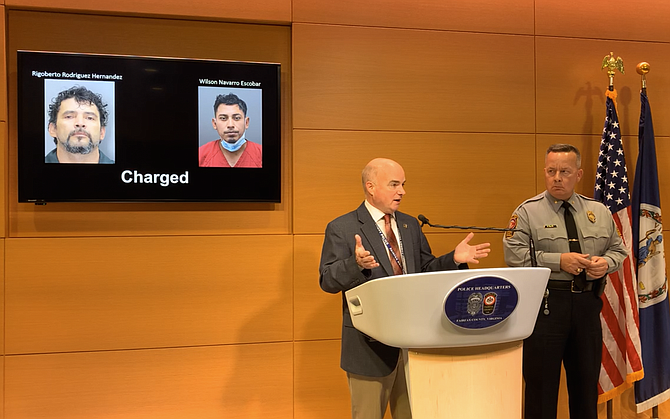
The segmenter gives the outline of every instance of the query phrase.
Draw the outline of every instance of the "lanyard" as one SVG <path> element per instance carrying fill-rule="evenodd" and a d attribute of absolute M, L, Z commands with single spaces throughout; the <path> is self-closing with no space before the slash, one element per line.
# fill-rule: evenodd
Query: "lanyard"
<path fill-rule="evenodd" d="M 384 244 L 387 248 L 392 256 L 401 268 L 402 268 L 403 274 L 406 274 L 406 270 L 404 265 L 395 253 L 392 248 L 386 237 L 379 226 L 377 222 L 375 222 L 375 226 L 376 226 L 379 233 Z M 404 249 L 402 245 L 402 241 L 399 234 L 397 236 L 399 249 L 401 253 L 401 257 L 404 257 Z M 392 231 L 392 224 L 390 227 Z"/>

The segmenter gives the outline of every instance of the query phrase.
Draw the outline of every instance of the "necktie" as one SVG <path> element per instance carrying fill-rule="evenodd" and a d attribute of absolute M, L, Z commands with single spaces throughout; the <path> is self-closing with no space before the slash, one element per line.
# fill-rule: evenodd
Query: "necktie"
<path fill-rule="evenodd" d="M 385 232 L 387 240 L 395 256 L 395 258 L 393 254 L 389 254 L 390 261 L 392 266 L 394 275 L 402 275 L 403 273 L 402 266 L 398 262 L 402 263 L 401 259 L 401 255 L 396 237 L 391 226 L 390 215 L 385 213 L 384 217 L 385 225 Z"/>
<path fill-rule="evenodd" d="M 571 204 L 565 200 L 562 205 L 564 209 L 564 216 L 566 228 L 568 236 L 570 252 L 581 253 L 581 247 L 579 241 L 576 224 L 570 210 Z M 574 276 L 575 285 L 581 290 L 585 289 L 586 283 L 586 273 L 582 270 L 578 275 Z"/>

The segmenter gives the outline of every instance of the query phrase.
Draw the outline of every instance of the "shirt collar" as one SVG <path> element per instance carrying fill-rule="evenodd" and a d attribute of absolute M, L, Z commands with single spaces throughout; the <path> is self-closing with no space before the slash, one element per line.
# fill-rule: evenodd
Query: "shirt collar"
<path fill-rule="evenodd" d="M 380 210 L 369 203 L 367 199 L 366 199 L 364 203 L 368 211 L 376 223 L 378 221 L 384 218 L 385 213 Z M 394 214 L 391 214 L 391 217 L 394 218 Z"/>
<path fill-rule="evenodd" d="M 545 196 L 548 201 L 555 212 L 558 212 L 561 207 L 563 203 L 563 200 L 560 200 L 554 197 L 547 191 L 545 191 Z M 567 201 L 571 204 L 573 208 L 576 208 L 576 198 L 577 194 L 573 191 L 573 193 Z"/>

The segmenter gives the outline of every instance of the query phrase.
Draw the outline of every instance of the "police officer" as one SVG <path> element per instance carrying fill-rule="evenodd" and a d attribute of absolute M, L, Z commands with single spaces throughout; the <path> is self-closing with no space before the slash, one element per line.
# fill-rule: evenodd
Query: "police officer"
<path fill-rule="evenodd" d="M 602 350 L 602 332 L 599 314 L 602 307 L 600 296 L 604 288 L 606 274 L 618 270 L 627 254 L 610 212 L 603 204 L 574 192 L 575 185 L 582 179 L 581 158 L 578 148 L 567 144 L 553 144 L 546 152 L 544 170 L 546 189 L 543 193 L 525 201 L 514 211 L 509 225 L 532 235 L 535 242 L 537 264 L 551 269 L 550 278 L 532 335 L 524 341 L 523 372 L 525 383 L 525 419 L 556 419 L 561 365 L 563 361 L 566 374 L 571 419 L 597 419 L 598 383 Z M 503 241 L 505 261 L 510 266 L 531 266 L 528 235 L 518 232 L 506 232 Z"/>

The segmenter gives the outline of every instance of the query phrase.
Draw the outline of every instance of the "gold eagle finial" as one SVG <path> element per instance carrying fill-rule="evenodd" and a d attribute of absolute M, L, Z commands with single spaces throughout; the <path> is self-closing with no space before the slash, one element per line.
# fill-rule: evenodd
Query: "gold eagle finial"
<path fill-rule="evenodd" d="M 625 74 L 624 69 L 624 65 L 623 60 L 620 56 L 615 58 L 613 52 L 609 52 L 611 54 L 604 56 L 601 69 L 609 68 L 607 72 L 611 79 L 615 75 L 615 70 L 619 70 L 623 74 Z"/>

